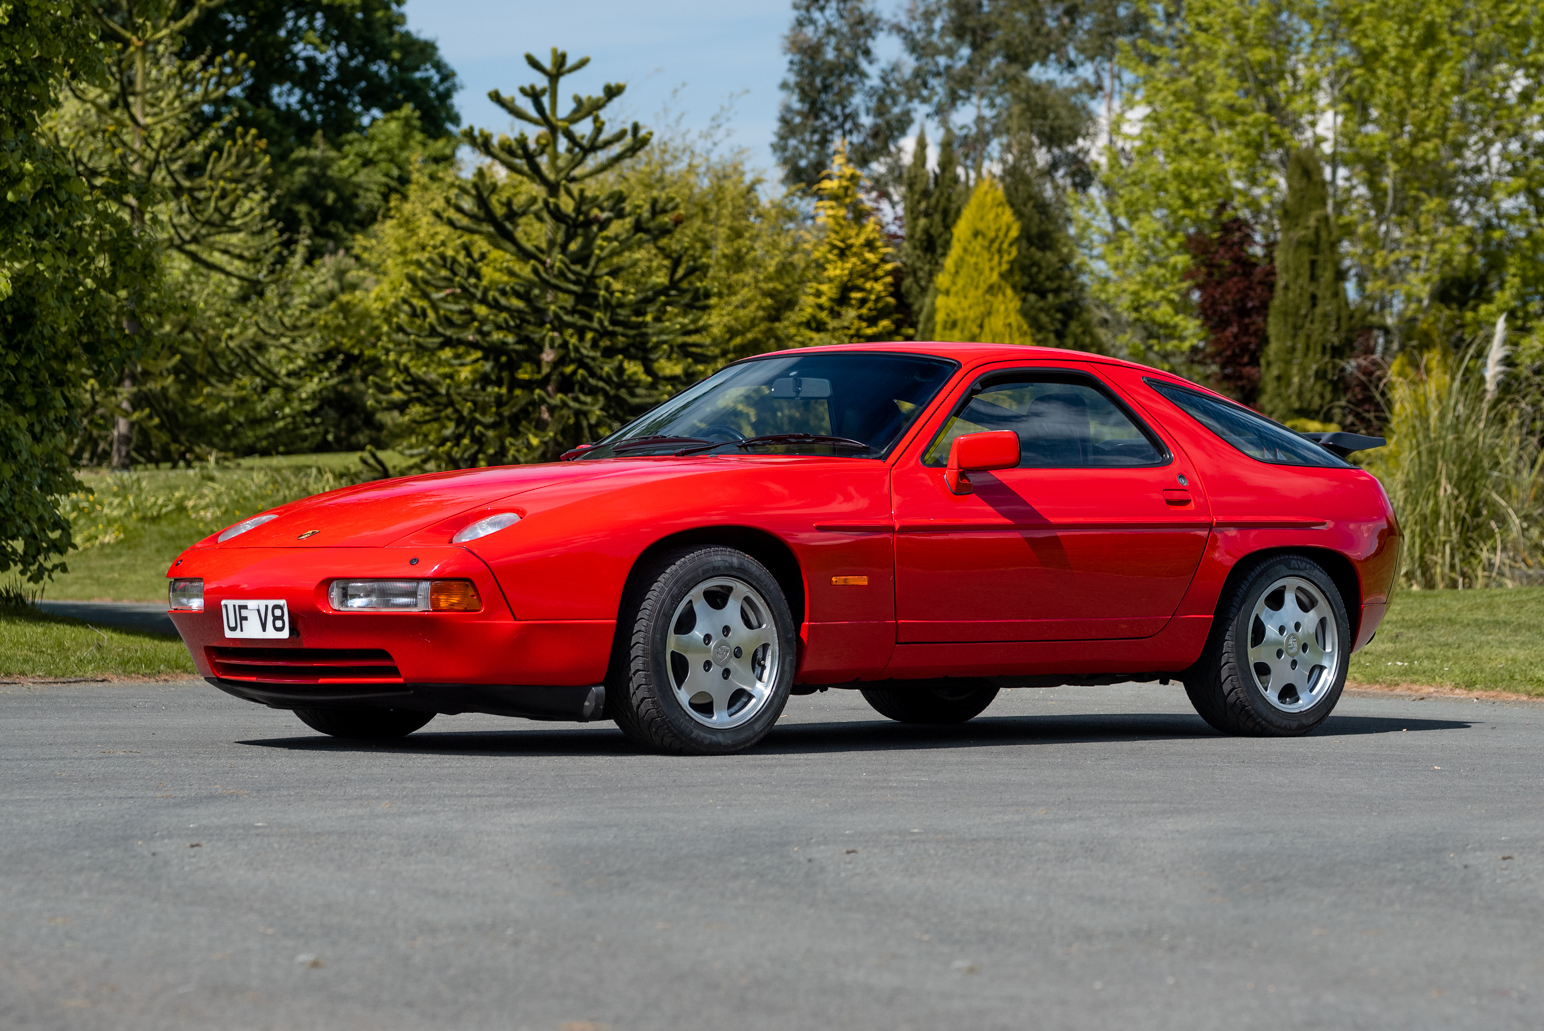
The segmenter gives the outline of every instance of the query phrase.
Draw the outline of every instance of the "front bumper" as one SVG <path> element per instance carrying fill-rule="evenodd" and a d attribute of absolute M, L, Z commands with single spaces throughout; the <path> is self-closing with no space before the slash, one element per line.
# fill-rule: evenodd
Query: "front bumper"
<path fill-rule="evenodd" d="M 233 680 L 210 676 L 205 680 L 233 696 L 277 708 L 390 708 L 449 714 L 477 712 L 539 720 L 588 721 L 604 719 L 605 686 L 550 686 L 467 684 L 423 684 L 335 683 L 323 685 L 284 684 Z"/>
<path fill-rule="evenodd" d="M 582 719 L 595 687 L 605 679 L 615 625 L 614 620 L 520 620 L 511 612 L 493 575 L 482 561 L 462 548 L 190 549 L 173 569 L 174 575 L 204 578 L 205 611 L 170 612 L 201 676 L 232 694 L 280 707 L 359 705 L 410 708 L 443 713 L 473 711 L 556 719 Z M 464 578 L 475 583 L 484 608 L 478 612 L 336 612 L 327 600 L 327 585 L 334 578 Z M 220 617 L 220 600 L 229 598 L 285 599 L 290 609 L 291 636 L 280 640 L 226 639 Z"/>

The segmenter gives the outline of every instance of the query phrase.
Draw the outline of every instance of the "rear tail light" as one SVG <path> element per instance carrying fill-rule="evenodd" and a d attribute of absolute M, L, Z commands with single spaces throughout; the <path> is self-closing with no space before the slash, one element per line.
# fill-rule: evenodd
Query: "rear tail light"
<path fill-rule="evenodd" d="M 204 584 L 202 578 L 182 578 L 170 580 L 168 607 L 173 610 L 201 612 L 204 608 Z"/>
<path fill-rule="evenodd" d="M 426 611 L 476 612 L 482 608 L 479 596 L 472 582 L 463 580 L 336 580 L 329 587 L 329 600 L 333 609 L 341 612 Z"/>

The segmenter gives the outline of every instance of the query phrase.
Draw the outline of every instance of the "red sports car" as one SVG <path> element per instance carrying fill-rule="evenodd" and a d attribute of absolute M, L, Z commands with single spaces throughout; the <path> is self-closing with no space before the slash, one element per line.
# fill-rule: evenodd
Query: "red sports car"
<path fill-rule="evenodd" d="M 1370 641 L 1383 615 L 1397 563 L 1398 526 L 1380 483 L 1343 456 L 1384 441 L 1350 434 L 1302 435 L 1175 375 L 1111 358 L 1047 348 L 976 344 L 904 343 L 823 347 L 765 355 L 731 364 L 602 441 L 570 451 L 559 463 L 446 472 L 367 483 L 283 505 L 192 545 L 169 569 L 171 615 L 205 679 L 237 697 L 293 711 L 313 729 L 347 738 L 407 735 L 439 713 L 479 712 L 553 720 L 614 720 L 626 735 L 651 749 L 719 754 L 750 747 L 771 729 L 790 695 L 853 687 L 882 715 L 905 722 L 957 723 L 983 712 L 1001 687 L 1181 680 L 1201 717 L 1227 734 L 1299 735 L 1322 723 L 1339 699 L 1350 653 Z"/>

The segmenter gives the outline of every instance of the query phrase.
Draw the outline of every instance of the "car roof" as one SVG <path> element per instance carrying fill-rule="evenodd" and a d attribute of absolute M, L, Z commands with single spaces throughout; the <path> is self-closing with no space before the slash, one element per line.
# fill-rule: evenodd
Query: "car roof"
<path fill-rule="evenodd" d="M 968 342 L 924 341 L 895 341 L 825 345 L 769 352 L 740 360 L 747 361 L 770 357 L 813 353 L 872 352 L 915 354 L 953 359 L 967 366 L 977 361 L 1073 360 L 1125 367 L 1210 396 L 1259 414 L 1254 410 L 1217 391 L 1172 372 L 1123 359 L 1091 352 L 1042 346 Z"/>
<path fill-rule="evenodd" d="M 751 359 L 814 353 L 877 352 L 925 355 L 954 359 L 966 364 L 983 360 L 1076 360 L 1118 365 L 1184 382 L 1181 378 L 1157 369 L 1121 359 L 1090 352 L 1042 346 L 967 342 L 921 341 L 896 341 L 826 345 L 757 354 Z"/>

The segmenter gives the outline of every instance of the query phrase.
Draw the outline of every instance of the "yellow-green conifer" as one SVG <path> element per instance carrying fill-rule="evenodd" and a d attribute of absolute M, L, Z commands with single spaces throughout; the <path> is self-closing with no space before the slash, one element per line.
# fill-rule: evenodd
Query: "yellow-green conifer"
<path fill-rule="evenodd" d="M 951 248 L 936 281 L 935 324 L 934 337 L 939 340 L 1031 344 L 1031 331 L 1022 314 L 1022 301 L 1012 285 L 1021 229 L 998 182 L 987 177 L 977 185 L 953 229 Z"/>
<path fill-rule="evenodd" d="M 821 342 L 828 340 L 869 341 L 897 339 L 895 291 L 899 270 L 880 227 L 861 195 L 862 173 L 847 161 L 845 144 L 834 153 L 832 165 L 817 186 L 816 219 L 820 232 L 812 254 L 813 273 L 800 304 L 799 322 Z"/>

